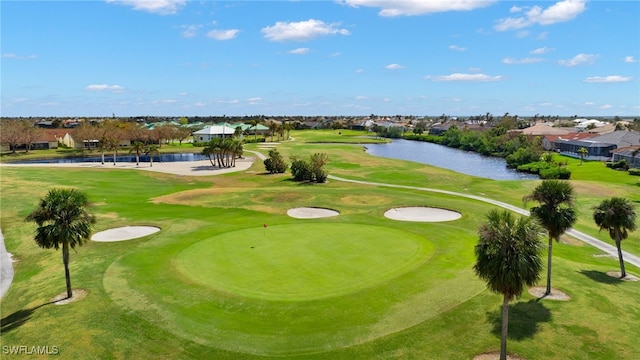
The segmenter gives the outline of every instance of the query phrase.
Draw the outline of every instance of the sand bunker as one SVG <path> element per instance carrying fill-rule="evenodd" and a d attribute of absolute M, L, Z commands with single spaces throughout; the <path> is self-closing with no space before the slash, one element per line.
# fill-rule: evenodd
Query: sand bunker
<path fill-rule="evenodd" d="M 339 212 L 331 209 L 320 208 L 306 207 L 301 207 L 299 208 L 292 208 L 287 211 L 287 215 L 294 218 L 305 219 L 319 218 L 330 217 L 339 215 Z"/>
<path fill-rule="evenodd" d="M 437 208 L 427 207 L 404 207 L 402 208 L 394 208 L 389 210 L 384 213 L 384 216 L 390 219 L 403 221 L 426 222 L 440 222 L 456 220 L 461 218 L 461 214 L 454 211 Z"/>
<path fill-rule="evenodd" d="M 126 227 L 115 228 L 96 233 L 92 236 L 91 240 L 99 242 L 109 242 L 129 240 L 146 236 L 154 233 L 160 231 L 160 229 L 156 227 L 148 226 L 124 226 Z"/>

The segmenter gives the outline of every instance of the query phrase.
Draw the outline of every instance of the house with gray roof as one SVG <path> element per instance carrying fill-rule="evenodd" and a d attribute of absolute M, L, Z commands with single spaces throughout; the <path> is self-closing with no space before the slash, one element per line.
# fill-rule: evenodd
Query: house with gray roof
<path fill-rule="evenodd" d="M 556 139 L 553 143 L 555 149 L 562 154 L 573 157 L 580 157 L 578 150 L 583 147 L 589 151 L 585 159 L 606 161 L 612 159 L 614 150 L 640 144 L 640 133 L 633 131 L 619 130 L 613 132 L 585 139 L 575 140 L 569 140 L 562 138 Z"/>

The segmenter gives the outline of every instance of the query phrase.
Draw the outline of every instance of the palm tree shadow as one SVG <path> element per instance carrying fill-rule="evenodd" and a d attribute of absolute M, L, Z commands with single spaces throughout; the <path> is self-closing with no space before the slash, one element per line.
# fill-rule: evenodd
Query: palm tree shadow
<path fill-rule="evenodd" d="M 623 281 L 619 278 L 614 277 L 610 276 L 605 273 L 599 271 L 591 270 L 581 270 L 580 273 L 595 281 L 606 284 L 615 285 L 620 285 Z"/>
<path fill-rule="evenodd" d="M 23 325 L 29 321 L 36 310 L 46 305 L 52 304 L 59 300 L 49 302 L 27 309 L 22 309 L 15 312 L 1 319 L 0 320 L 0 333 L 5 333 L 14 330 L 19 327 Z"/>
<path fill-rule="evenodd" d="M 536 300 L 531 300 L 527 302 L 520 302 L 509 306 L 509 320 L 508 339 L 521 340 L 527 338 L 532 338 L 539 330 L 539 323 L 551 321 L 551 313 L 549 309 L 545 307 L 542 303 Z M 493 324 L 492 334 L 501 336 L 502 316 L 501 308 L 495 311 L 487 313 L 487 317 Z"/>

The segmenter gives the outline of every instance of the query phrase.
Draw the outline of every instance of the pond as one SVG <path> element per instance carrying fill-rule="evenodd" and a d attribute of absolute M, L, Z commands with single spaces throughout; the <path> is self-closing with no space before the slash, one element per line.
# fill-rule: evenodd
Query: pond
<path fill-rule="evenodd" d="M 398 139 L 394 140 L 390 143 L 380 144 L 366 144 L 366 152 L 372 155 L 388 158 L 413 161 L 448 169 L 465 174 L 485 178 L 497 180 L 522 180 L 539 179 L 537 175 L 519 172 L 513 169 L 507 168 L 505 160 L 501 158 L 484 156 L 476 153 L 427 142 Z"/>
<path fill-rule="evenodd" d="M 196 153 L 177 153 L 173 154 L 162 154 L 153 156 L 153 162 L 167 162 L 186 161 L 209 160 L 206 156 Z M 44 159 L 38 159 L 13 162 L 12 163 L 32 164 L 39 163 L 68 163 L 91 162 L 102 162 L 102 156 L 94 156 L 92 157 L 80 157 L 66 158 Z M 117 162 L 136 162 L 136 157 L 133 155 L 127 154 L 129 155 L 119 155 L 115 158 Z M 106 163 L 113 162 L 113 154 L 105 153 L 104 162 Z M 140 162 L 150 162 L 150 157 L 147 155 L 141 155 L 139 158 Z"/>

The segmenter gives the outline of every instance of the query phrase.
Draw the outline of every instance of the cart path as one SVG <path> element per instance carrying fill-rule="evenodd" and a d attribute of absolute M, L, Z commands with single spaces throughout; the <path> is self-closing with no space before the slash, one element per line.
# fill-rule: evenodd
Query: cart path
<path fill-rule="evenodd" d="M 467 198 L 488 203 L 507 209 L 525 216 L 529 216 L 530 212 L 524 209 L 503 202 L 488 198 L 474 195 L 438 189 L 401 185 L 354 180 L 329 175 L 328 178 L 333 180 L 375 186 L 380 186 L 415 190 L 439 193 Z M 565 233 L 596 248 L 618 259 L 617 248 L 603 241 L 574 229 L 570 229 Z M 640 257 L 627 252 L 623 250 L 623 257 L 625 262 L 640 268 Z"/>

